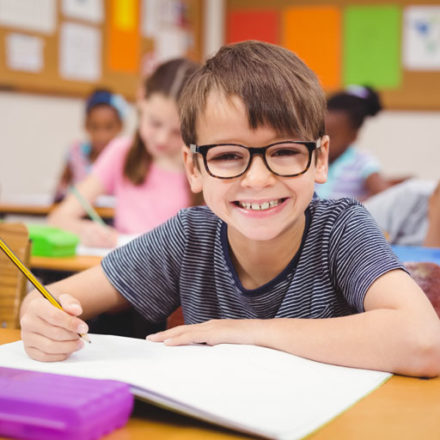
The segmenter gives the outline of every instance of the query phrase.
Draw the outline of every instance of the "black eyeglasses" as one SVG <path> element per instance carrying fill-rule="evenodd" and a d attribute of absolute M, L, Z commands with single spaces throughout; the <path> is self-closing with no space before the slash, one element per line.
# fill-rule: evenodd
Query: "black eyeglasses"
<path fill-rule="evenodd" d="M 200 153 L 203 157 L 204 165 L 206 170 L 211 176 L 222 179 L 229 179 L 238 177 L 242 175 L 249 169 L 254 155 L 261 155 L 266 166 L 273 174 L 283 177 L 294 177 L 303 174 L 309 169 L 313 151 L 321 148 L 321 138 L 316 141 L 284 141 L 278 142 L 262 147 L 249 147 L 238 144 L 214 144 L 198 146 L 194 144 L 189 145 L 192 153 Z"/>

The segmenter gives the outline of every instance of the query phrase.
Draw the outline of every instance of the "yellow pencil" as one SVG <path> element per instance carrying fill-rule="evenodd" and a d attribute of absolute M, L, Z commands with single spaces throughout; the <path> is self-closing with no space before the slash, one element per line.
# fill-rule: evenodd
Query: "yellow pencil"
<path fill-rule="evenodd" d="M 51 304 L 60 309 L 62 309 L 61 305 L 58 301 L 38 280 L 26 267 L 7 245 L 0 237 L 0 247 L 8 257 L 35 287 Z M 89 343 L 91 342 L 86 334 L 80 334 L 79 336 L 84 340 Z"/>

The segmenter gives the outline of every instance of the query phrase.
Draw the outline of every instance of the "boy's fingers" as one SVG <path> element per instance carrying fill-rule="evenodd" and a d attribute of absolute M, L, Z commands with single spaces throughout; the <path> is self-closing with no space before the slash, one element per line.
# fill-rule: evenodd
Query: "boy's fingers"
<path fill-rule="evenodd" d="M 67 313 L 63 310 L 59 309 L 48 303 L 43 313 L 39 313 L 38 317 L 43 320 L 48 324 L 52 326 L 60 327 L 71 332 L 83 334 L 88 332 L 88 327 L 86 323 L 80 319 Z"/>
<path fill-rule="evenodd" d="M 26 344 L 28 348 L 33 348 L 38 350 L 46 354 L 60 354 L 67 355 L 76 351 L 80 350 L 84 346 L 84 342 L 81 339 L 77 338 L 73 340 L 60 341 L 56 341 L 52 339 L 42 335 L 35 333 L 28 335 Z"/>
<path fill-rule="evenodd" d="M 35 334 L 39 334 L 46 337 L 56 341 L 61 341 L 74 340 L 79 338 L 78 331 L 71 331 L 61 327 L 54 326 L 49 324 L 41 318 L 34 318 L 28 326 L 27 317 L 25 316 L 22 321 L 21 325 L 22 329 L 22 339 L 26 338 Z"/>
<path fill-rule="evenodd" d="M 68 354 L 50 354 L 44 353 L 37 349 L 33 347 L 25 347 L 26 352 L 32 359 L 43 362 L 53 362 L 62 361 L 68 358 Z"/>
<path fill-rule="evenodd" d="M 61 294 L 58 299 L 64 311 L 65 311 L 72 315 L 77 316 L 81 314 L 82 313 L 82 309 L 81 305 L 77 299 L 68 294 Z"/>
<path fill-rule="evenodd" d="M 79 350 L 83 347 L 83 343 L 81 340 L 60 342 L 56 342 L 37 334 L 33 334 L 28 337 L 25 346 L 25 350 L 30 357 L 39 361 L 52 362 L 65 360 L 72 353 Z"/>
<path fill-rule="evenodd" d="M 186 329 L 187 329 L 191 326 L 188 325 L 180 325 L 182 326 L 177 326 L 167 330 L 158 332 L 150 335 L 148 335 L 146 339 L 153 342 L 162 342 L 166 339 L 172 338 L 180 334 Z"/>

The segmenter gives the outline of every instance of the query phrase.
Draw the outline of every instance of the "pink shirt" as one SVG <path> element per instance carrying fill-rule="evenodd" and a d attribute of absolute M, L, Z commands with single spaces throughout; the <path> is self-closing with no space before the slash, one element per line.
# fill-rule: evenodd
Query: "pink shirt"
<path fill-rule="evenodd" d="M 92 172 L 102 183 L 106 192 L 115 196 L 115 211 L 114 226 L 120 233 L 129 234 L 143 233 L 152 229 L 173 216 L 181 209 L 189 206 L 190 201 L 188 184 L 184 172 L 164 170 L 152 163 L 145 182 L 139 185 L 135 185 L 123 176 L 123 168 L 126 154 L 132 143 L 132 139 L 122 138 L 117 138 L 110 143 L 94 164 Z"/>

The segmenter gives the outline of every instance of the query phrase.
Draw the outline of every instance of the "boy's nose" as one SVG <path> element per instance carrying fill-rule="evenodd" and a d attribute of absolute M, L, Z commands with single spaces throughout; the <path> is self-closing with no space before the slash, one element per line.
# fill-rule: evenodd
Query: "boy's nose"
<path fill-rule="evenodd" d="M 261 155 L 254 156 L 250 165 L 248 169 L 244 175 L 242 182 L 246 185 L 256 187 L 264 187 L 272 184 L 275 180 L 275 176 L 267 167 Z"/>

